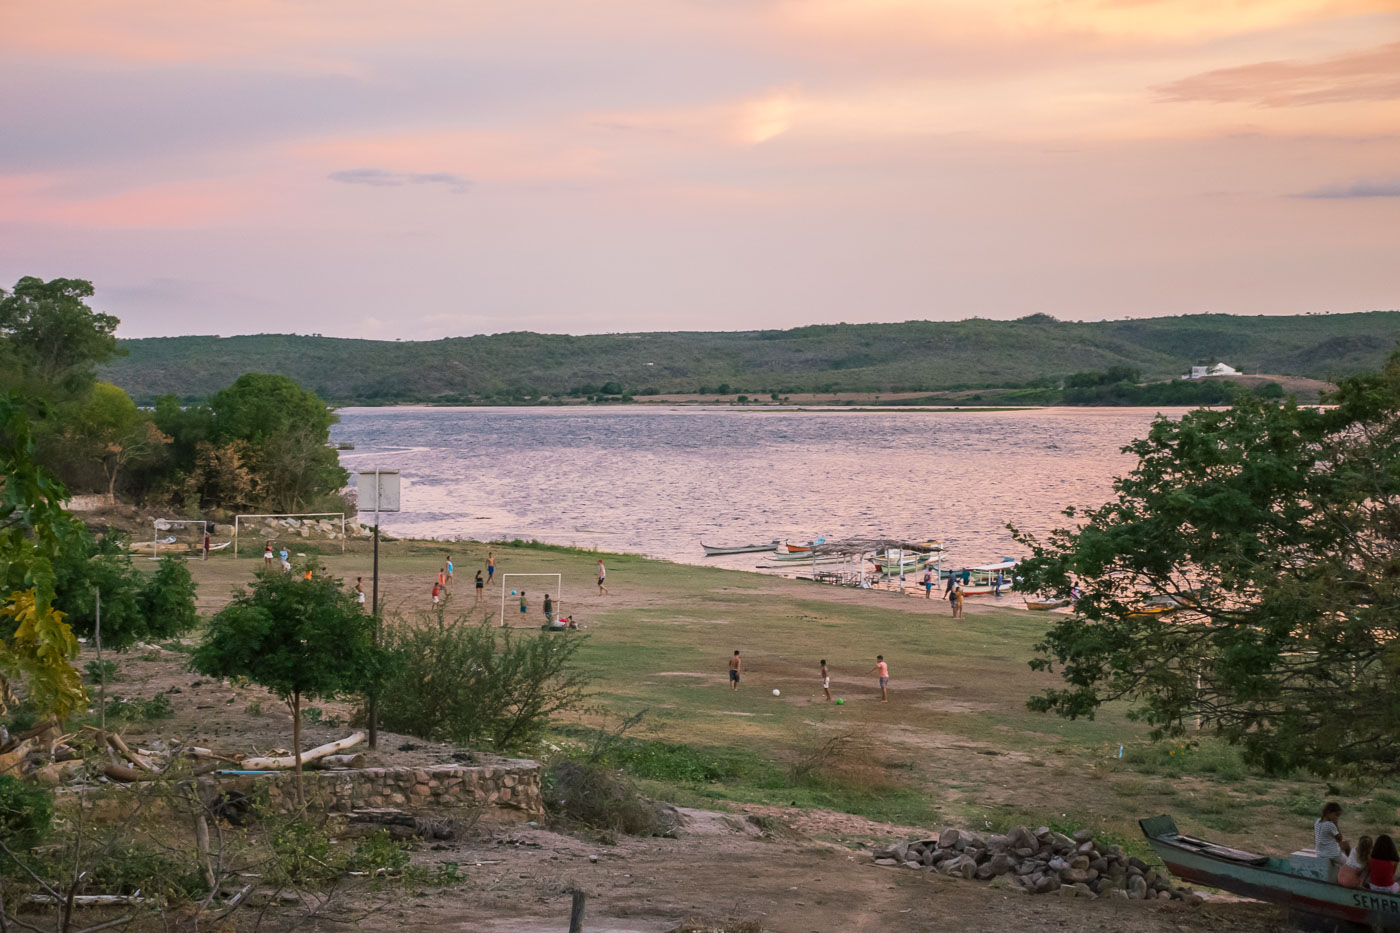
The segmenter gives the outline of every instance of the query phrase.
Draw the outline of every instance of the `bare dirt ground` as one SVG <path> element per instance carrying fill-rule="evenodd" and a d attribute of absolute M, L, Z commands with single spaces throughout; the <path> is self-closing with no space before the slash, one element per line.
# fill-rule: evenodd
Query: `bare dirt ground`
<path fill-rule="evenodd" d="M 511 827 L 430 854 L 433 861 L 454 862 L 469 880 L 458 887 L 434 890 L 391 905 L 360 924 L 366 931 L 473 931 L 477 933 L 553 933 L 566 927 L 571 887 L 588 894 L 586 929 L 592 933 L 663 933 L 688 920 L 714 924 L 750 920 L 775 933 L 798 933 L 878 930 L 1051 933 L 1055 931 L 1090 931 L 1271 933 L 1289 928 L 1278 911 L 1265 905 L 1233 901 L 1209 902 L 1201 907 L 1025 895 L 1006 888 L 871 864 L 868 852 L 815 841 L 800 832 L 783 829 L 764 833 L 737 815 L 694 814 L 699 819 L 675 838 L 624 838 L 615 845 L 603 845 L 543 828 Z"/>

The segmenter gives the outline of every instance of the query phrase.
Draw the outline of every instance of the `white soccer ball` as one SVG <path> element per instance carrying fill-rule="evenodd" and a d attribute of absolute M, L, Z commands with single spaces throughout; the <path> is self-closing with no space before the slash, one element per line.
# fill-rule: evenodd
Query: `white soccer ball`
<path fill-rule="evenodd" d="M 773 696 L 780 696 L 780 690 L 775 688 L 772 692 Z"/>

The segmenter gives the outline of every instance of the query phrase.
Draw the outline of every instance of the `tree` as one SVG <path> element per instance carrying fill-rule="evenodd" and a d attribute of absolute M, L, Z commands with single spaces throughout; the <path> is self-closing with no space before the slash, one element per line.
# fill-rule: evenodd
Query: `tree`
<path fill-rule="evenodd" d="M 150 457 L 172 439 L 159 430 L 148 415 L 138 410 L 125 391 L 111 383 L 97 382 L 87 403 L 81 410 L 72 429 L 80 446 L 85 447 L 88 454 L 100 462 L 107 483 L 106 496 L 108 503 L 114 502 L 116 484 L 120 471 L 130 463 Z"/>
<path fill-rule="evenodd" d="M 65 384 L 70 390 L 92 378 L 92 367 L 123 353 L 113 334 L 120 320 L 111 315 L 93 312 L 85 302 L 95 294 L 92 283 L 78 279 L 55 279 L 47 282 L 35 277 L 22 277 L 9 294 L 0 289 L 0 332 L 16 360 L 24 370 L 50 386 Z"/>
<path fill-rule="evenodd" d="M 209 676 L 244 677 L 271 690 L 286 702 L 291 710 L 298 799 L 302 801 L 301 774 L 301 701 L 366 691 L 378 670 L 378 652 L 372 641 L 372 621 L 336 579 L 264 571 L 212 619 L 209 630 L 192 657 L 193 668 Z"/>
<path fill-rule="evenodd" d="M 138 642 L 177 636 L 192 629 L 196 621 L 195 588 L 183 557 L 162 557 L 155 575 L 137 571 L 123 537 L 110 531 L 99 539 L 80 526 L 67 537 L 61 554 L 54 560 L 55 588 L 54 605 L 63 611 L 74 633 L 90 638 L 95 635 L 97 598 L 100 592 L 102 640 L 104 647 L 122 652 Z"/>
<path fill-rule="evenodd" d="M 28 702 L 43 714 L 65 716 L 86 699 L 79 674 L 71 662 L 78 652 L 78 643 L 61 612 L 54 607 L 54 559 L 73 530 L 73 522 L 61 506 L 68 493 L 46 470 L 36 464 L 30 424 L 25 401 L 13 395 L 0 397 L 0 711 L 13 699 L 15 683 L 24 681 Z"/>
<path fill-rule="evenodd" d="M 1053 531 L 1045 542 L 1017 533 L 1034 555 L 1020 566 L 1018 589 L 1066 594 L 1076 582 L 1084 589 L 1075 611 L 1049 630 L 1032 665 L 1043 670 L 1058 664 L 1066 684 L 1031 699 L 1031 707 L 1071 717 L 1090 716 L 1104 703 L 1123 698 L 1134 701 L 1132 715 L 1152 725 L 1154 737 L 1185 735 L 1189 719 L 1242 748 L 1248 761 L 1274 773 L 1301 767 L 1320 773 L 1396 772 L 1400 741 L 1400 380 L 1400 355 L 1382 373 L 1343 381 L 1326 411 L 1240 396 L 1228 410 L 1199 410 L 1175 422 L 1159 418 L 1145 438 L 1124 449 L 1138 456 L 1138 465 L 1115 485 L 1116 497 L 1101 508 L 1070 514 L 1079 526 Z M 1180 610 L 1166 615 L 1143 611 L 1153 597 Z"/>

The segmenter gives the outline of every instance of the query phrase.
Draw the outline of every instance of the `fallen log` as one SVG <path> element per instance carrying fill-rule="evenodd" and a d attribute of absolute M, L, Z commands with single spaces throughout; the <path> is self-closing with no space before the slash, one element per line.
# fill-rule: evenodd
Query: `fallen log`
<path fill-rule="evenodd" d="M 103 773 L 111 779 L 126 782 L 136 782 L 147 781 L 156 779 L 158 775 L 114 762 L 108 762 L 104 767 Z"/>
<path fill-rule="evenodd" d="M 66 903 L 70 901 L 76 906 L 92 907 L 101 906 L 138 905 L 147 903 L 150 899 L 138 894 L 129 895 L 75 895 L 60 897 L 44 894 L 30 894 L 25 899 L 25 903 L 52 905 Z"/>
<path fill-rule="evenodd" d="M 135 766 L 147 771 L 155 771 L 156 769 L 152 762 L 132 751 L 120 736 L 114 733 L 108 733 L 106 737 L 110 746 Z"/>
<path fill-rule="evenodd" d="M 36 769 L 32 772 L 31 776 L 37 783 L 47 786 L 56 786 L 82 772 L 84 767 L 83 762 L 79 761 L 65 761 L 52 763 Z"/>
<path fill-rule="evenodd" d="M 0 754 L 0 774 L 18 772 L 20 765 L 33 749 L 34 745 L 33 739 L 27 739 L 20 742 L 9 751 Z"/>
<path fill-rule="evenodd" d="M 240 760 L 236 758 L 218 754 L 207 748 L 194 746 L 185 746 L 180 751 L 186 756 L 192 758 L 212 760 L 232 764 L 241 764 Z"/>
<path fill-rule="evenodd" d="M 345 738 L 313 749 L 301 754 L 302 764 L 331 755 L 358 744 L 364 740 L 364 732 L 357 732 Z M 243 759 L 239 766 L 244 770 L 270 770 L 291 769 L 296 766 L 295 756 L 290 755 L 282 757 L 251 757 Z"/>
<path fill-rule="evenodd" d="M 314 769 L 324 770 L 358 769 L 364 767 L 364 754 L 328 755 L 312 761 L 309 766 Z M 303 765 L 308 764 L 304 760 Z"/>

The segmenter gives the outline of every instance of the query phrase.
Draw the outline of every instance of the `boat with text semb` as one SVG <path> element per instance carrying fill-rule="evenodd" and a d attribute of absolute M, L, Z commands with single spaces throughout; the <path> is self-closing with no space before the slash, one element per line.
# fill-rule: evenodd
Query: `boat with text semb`
<path fill-rule="evenodd" d="M 1317 857 L 1312 850 L 1299 850 L 1285 858 L 1260 855 L 1231 848 L 1179 833 L 1172 817 L 1165 815 L 1138 821 L 1147 841 L 1173 875 L 1182 880 L 1281 905 L 1309 917 L 1360 925 L 1375 930 L 1400 930 L 1400 895 L 1344 886 L 1331 879 L 1332 867 L 1329 860 Z"/>

